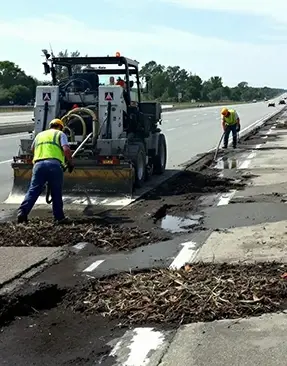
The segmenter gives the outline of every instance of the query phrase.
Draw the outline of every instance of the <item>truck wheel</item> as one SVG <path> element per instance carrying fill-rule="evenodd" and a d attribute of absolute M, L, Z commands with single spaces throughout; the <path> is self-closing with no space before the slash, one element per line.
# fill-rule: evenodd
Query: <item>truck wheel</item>
<path fill-rule="evenodd" d="M 162 174 L 165 172 L 167 159 L 167 149 L 165 136 L 162 134 L 159 135 L 158 144 L 158 154 L 155 156 L 154 161 L 154 173 L 157 174 Z"/>
<path fill-rule="evenodd" d="M 138 146 L 138 150 L 137 155 L 133 162 L 134 163 L 135 171 L 135 187 L 138 188 L 142 187 L 146 179 L 146 154 L 145 149 L 143 144 L 141 144 Z"/>

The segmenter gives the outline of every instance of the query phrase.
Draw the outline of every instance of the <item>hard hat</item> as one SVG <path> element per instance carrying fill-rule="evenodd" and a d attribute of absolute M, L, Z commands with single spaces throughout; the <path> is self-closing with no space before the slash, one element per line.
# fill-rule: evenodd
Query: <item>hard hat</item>
<path fill-rule="evenodd" d="M 60 119 L 54 119 L 50 122 L 49 126 L 52 127 L 50 126 L 55 124 L 61 126 L 63 128 L 64 128 L 64 124 L 62 120 Z"/>
<path fill-rule="evenodd" d="M 224 116 L 226 116 L 228 113 L 229 112 L 227 108 L 225 106 L 223 109 L 222 107 L 221 114 Z"/>

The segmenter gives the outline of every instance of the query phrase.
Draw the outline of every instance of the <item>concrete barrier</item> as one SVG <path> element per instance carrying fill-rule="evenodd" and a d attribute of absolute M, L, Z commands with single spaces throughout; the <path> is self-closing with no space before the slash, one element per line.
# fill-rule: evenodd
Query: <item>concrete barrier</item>
<path fill-rule="evenodd" d="M 33 106 L 20 106 L 15 105 L 11 106 L 0 106 L 0 113 L 3 112 L 26 112 L 33 111 Z"/>
<path fill-rule="evenodd" d="M 34 122 L 22 122 L 18 123 L 15 123 L 7 125 L 0 125 L 0 135 L 12 134 L 28 132 L 32 132 L 34 129 Z"/>

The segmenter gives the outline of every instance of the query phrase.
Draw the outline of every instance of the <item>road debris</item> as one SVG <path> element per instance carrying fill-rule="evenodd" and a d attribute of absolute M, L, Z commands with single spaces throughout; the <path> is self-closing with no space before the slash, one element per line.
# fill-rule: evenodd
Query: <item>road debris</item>
<path fill-rule="evenodd" d="M 170 325 L 204 321 L 210 321 L 227 318 L 234 318 L 250 316 L 258 316 L 264 313 L 278 311 L 286 305 L 287 287 L 286 281 L 281 278 L 286 269 L 286 265 L 276 263 L 246 264 L 229 265 L 225 264 L 186 264 L 180 271 L 173 271 L 166 269 L 159 269 L 133 274 L 127 273 L 103 279 L 93 280 L 87 285 L 68 294 L 64 301 L 66 307 L 74 311 L 83 313 L 87 315 L 100 314 L 111 319 L 117 319 L 122 326 L 160 323 Z"/>
<path fill-rule="evenodd" d="M 241 182 L 236 182 L 234 179 L 228 178 L 219 177 L 218 172 L 215 172 L 214 169 L 206 169 L 201 172 L 197 172 L 189 170 L 183 171 L 177 178 L 173 179 L 162 184 L 150 192 L 144 197 L 147 199 L 154 199 L 158 197 L 172 196 L 176 196 L 186 194 L 191 194 L 219 192 L 225 192 L 231 189 L 240 189 L 244 188 L 245 184 Z"/>
<path fill-rule="evenodd" d="M 91 243 L 97 247 L 102 248 L 108 251 L 113 250 L 129 250 L 144 245 L 169 239 L 168 234 L 162 234 L 151 231 L 143 230 L 136 226 L 131 227 L 127 230 L 126 228 L 119 225 L 114 225 L 105 223 L 99 224 L 91 219 L 83 222 L 80 220 L 70 225 L 56 226 L 50 221 L 42 221 L 39 219 L 32 219 L 28 225 L 17 225 L 11 222 L 0 224 L 0 246 L 25 246 L 48 247 L 56 247 L 66 245 L 71 246 L 83 241 Z"/>

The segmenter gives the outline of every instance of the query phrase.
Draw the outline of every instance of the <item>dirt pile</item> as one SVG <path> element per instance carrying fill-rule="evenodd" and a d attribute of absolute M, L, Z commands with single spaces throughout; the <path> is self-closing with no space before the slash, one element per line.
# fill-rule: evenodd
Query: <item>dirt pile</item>
<path fill-rule="evenodd" d="M 244 184 L 228 178 L 223 178 L 219 177 L 217 172 L 207 170 L 203 172 L 195 172 L 187 170 L 179 174 L 176 178 L 166 182 L 161 185 L 146 195 L 145 199 L 154 199 L 167 196 L 191 195 L 190 198 L 199 194 L 200 193 L 211 193 L 215 192 L 217 193 L 230 191 L 228 190 L 233 189 L 239 189 L 244 187 Z"/>
<path fill-rule="evenodd" d="M 269 263 L 246 265 L 206 264 L 200 264 L 186 265 L 181 271 L 172 271 L 165 269 L 133 274 L 124 274 L 90 282 L 88 286 L 67 295 L 64 301 L 66 307 L 71 308 L 76 312 L 88 314 L 101 314 L 105 317 L 118 320 L 122 325 L 155 323 L 168 324 L 177 324 L 201 321 L 212 321 L 218 319 L 260 315 L 267 312 L 272 312 L 281 309 L 286 305 L 287 287 L 287 281 L 281 277 L 286 269 L 285 265 L 274 263 Z"/>
<path fill-rule="evenodd" d="M 102 248 L 108 251 L 115 250 L 129 250 L 143 245 L 147 245 L 159 241 L 166 240 L 170 237 L 166 234 L 161 234 L 157 232 L 143 230 L 138 227 L 129 227 L 128 229 L 119 225 L 100 224 L 96 223 L 91 219 L 83 222 L 79 221 L 70 225 L 54 226 L 52 222 L 44 222 L 38 219 L 34 219 L 27 225 L 16 225 L 12 222 L 0 224 L 0 246 L 17 246 L 56 247 L 66 245 L 74 245 L 80 242 L 89 242 L 97 247 Z"/>

